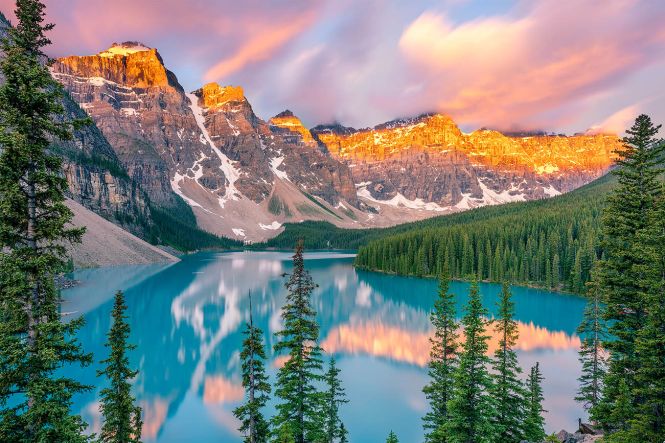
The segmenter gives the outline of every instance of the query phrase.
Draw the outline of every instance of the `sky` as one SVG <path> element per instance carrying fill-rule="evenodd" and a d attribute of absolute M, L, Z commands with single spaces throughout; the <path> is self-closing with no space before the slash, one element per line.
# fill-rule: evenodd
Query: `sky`
<path fill-rule="evenodd" d="M 665 122 L 665 0 L 200 0 L 45 0 L 48 19 L 57 25 L 50 35 L 53 44 L 47 51 L 51 56 L 88 55 L 104 50 L 114 42 L 139 41 L 158 50 L 169 68 L 189 92 L 208 82 L 242 86 L 257 115 L 265 119 L 289 108 L 308 126 L 336 122 L 357 128 L 371 126 L 396 118 L 414 116 L 428 111 L 450 114 L 464 131 L 487 127 L 504 130 L 541 130 L 570 133 L 585 131 L 622 132 L 639 113 L 649 113 L 656 122 Z M 11 20 L 14 1 L 0 0 L 0 8 Z"/>

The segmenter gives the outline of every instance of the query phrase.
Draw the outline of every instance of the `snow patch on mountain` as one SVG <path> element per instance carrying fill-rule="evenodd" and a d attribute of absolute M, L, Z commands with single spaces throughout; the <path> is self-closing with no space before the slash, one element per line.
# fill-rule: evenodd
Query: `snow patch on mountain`
<path fill-rule="evenodd" d="M 440 212 L 449 210 L 449 208 L 441 206 L 433 202 L 426 202 L 419 198 L 412 200 L 409 199 L 400 193 L 397 193 L 395 196 L 388 200 L 378 200 L 373 197 L 366 186 L 372 182 L 365 182 L 358 184 L 357 196 L 370 201 L 395 207 L 404 207 L 412 209 L 421 210 Z"/>
<path fill-rule="evenodd" d="M 275 157 L 270 159 L 270 165 L 271 169 L 275 176 L 281 179 L 288 180 L 289 180 L 287 173 L 278 169 L 281 164 L 282 164 L 284 160 L 284 156 L 282 155 L 283 156 Z"/>
<path fill-rule="evenodd" d="M 276 230 L 280 228 L 281 228 L 282 224 L 276 221 L 274 221 L 270 224 L 268 225 L 262 224 L 264 223 L 259 223 L 259 227 L 263 230 Z"/>
<path fill-rule="evenodd" d="M 494 205 L 519 201 L 526 201 L 526 196 L 522 193 L 515 193 L 519 190 L 513 184 L 510 189 L 504 190 L 500 192 L 495 191 L 490 188 L 480 180 L 477 181 L 483 193 L 483 197 L 479 204 L 490 205 Z"/>
<path fill-rule="evenodd" d="M 219 199 L 220 208 L 224 208 L 225 203 L 230 200 L 239 200 L 241 195 L 237 188 L 235 187 L 235 183 L 240 176 L 240 172 L 229 158 L 219 150 L 213 142 L 205 126 L 205 121 L 202 108 L 198 104 L 198 97 L 191 93 L 186 95 L 189 99 L 190 103 L 190 107 L 194 115 L 197 124 L 201 131 L 203 139 L 201 141 L 206 141 L 219 158 L 221 162 L 220 168 L 226 177 L 227 185 L 225 195 Z"/>

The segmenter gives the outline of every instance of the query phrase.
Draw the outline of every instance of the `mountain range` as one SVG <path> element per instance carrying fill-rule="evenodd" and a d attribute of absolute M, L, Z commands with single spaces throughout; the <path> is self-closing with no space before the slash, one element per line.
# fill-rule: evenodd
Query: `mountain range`
<path fill-rule="evenodd" d="M 613 151 L 621 144 L 615 135 L 584 135 L 506 134 L 486 128 L 465 134 L 446 114 L 427 114 L 389 122 L 370 128 L 356 129 L 336 124 L 306 128 L 298 117 L 287 110 L 265 121 L 255 114 L 241 87 L 209 83 L 188 94 L 156 50 L 137 42 L 124 42 L 94 55 L 61 57 L 51 65 L 52 76 L 66 89 L 65 105 L 71 118 L 88 114 L 95 124 L 77 133 L 73 142 L 56 143 L 53 149 L 63 155 L 71 197 L 89 209 L 145 239 L 159 244 L 161 231 L 150 228 L 158 217 L 187 228 L 246 242 L 264 241 L 282 232 L 284 223 L 318 219 L 344 228 L 383 227 L 482 206 L 539 199 L 570 191 L 604 174 L 612 165 Z"/>

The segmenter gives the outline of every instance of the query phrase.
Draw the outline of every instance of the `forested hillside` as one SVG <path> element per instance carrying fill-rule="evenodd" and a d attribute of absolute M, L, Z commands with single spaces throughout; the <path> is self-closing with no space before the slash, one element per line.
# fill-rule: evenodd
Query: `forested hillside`
<path fill-rule="evenodd" d="M 516 282 L 580 292 L 589 278 L 589 270 L 600 253 L 597 243 L 600 215 L 605 199 L 615 180 L 612 175 L 607 175 L 573 192 L 550 199 L 488 207 L 383 229 L 355 230 L 340 229 L 324 223 L 310 222 L 287 226 L 283 233 L 261 246 L 286 248 L 303 238 L 307 248 L 322 248 L 359 249 L 356 264 L 364 269 L 419 276 L 438 275 L 446 265 L 454 278 L 462 278 L 475 273 L 485 280 L 499 281 L 506 278 Z"/>
<path fill-rule="evenodd" d="M 462 278 L 475 274 L 482 280 L 499 281 L 506 279 L 515 282 L 565 290 L 573 292 L 582 292 L 592 266 L 601 253 L 598 244 L 600 216 L 605 199 L 616 179 L 609 175 L 566 195 L 546 200 L 479 209 L 462 214 L 435 219 L 421 226 L 416 226 L 407 232 L 385 235 L 371 241 L 359 249 L 356 263 L 359 268 L 417 276 L 438 275 L 447 267 L 454 278 Z"/>

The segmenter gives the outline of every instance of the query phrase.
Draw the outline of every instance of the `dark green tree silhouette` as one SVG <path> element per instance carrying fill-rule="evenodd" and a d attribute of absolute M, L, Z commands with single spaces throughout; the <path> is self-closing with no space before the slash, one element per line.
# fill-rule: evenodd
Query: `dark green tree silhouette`
<path fill-rule="evenodd" d="M 495 414 L 492 418 L 492 425 L 496 434 L 495 443 L 509 443 L 522 441 L 524 437 L 522 428 L 525 415 L 525 401 L 528 395 L 520 378 L 521 371 L 514 348 L 519 337 L 517 323 L 514 319 L 514 304 L 511 298 L 511 293 L 508 284 L 504 282 L 502 288 L 501 297 L 498 303 L 498 316 L 494 321 L 494 328 L 499 340 L 499 346 L 495 352 L 492 366 L 494 371 L 494 382 L 490 393 L 495 404 Z"/>
<path fill-rule="evenodd" d="M 75 442 L 87 440 L 82 434 L 86 425 L 79 416 L 70 413 L 72 395 L 90 388 L 57 371 L 65 365 L 91 363 L 91 356 L 84 353 L 73 336 L 82 323 L 80 318 L 66 323 L 61 320 L 59 291 L 54 282 L 55 275 L 67 269 L 66 244 L 80 240 L 83 230 L 66 228 L 72 219 L 72 214 L 65 204 L 66 179 L 61 175 L 61 161 L 47 151 L 52 139 L 71 139 L 71 130 L 84 121 L 64 122 L 61 90 L 48 71 L 49 60 L 42 51 L 50 42 L 46 35 L 54 26 L 44 23 L 45 5 L 37 0 L 17 0 L 16 5 L 17 25 L 8 29 L 8 36 L 2 41 L 1 48 L 4 57 L 0 62 L 4 82 L 0 87 L 0 442 Z"/>
<path fill-rule="evenodd" d="M 273 346 L 276 353 L 286 352 L 288 358 L 278 372 L 275 393 L 280 400 L 276 407 L 277 412 L 272 421 L 273 429 L 276 435 L 283 439 L 285 435 L 290 435 L 296 443 L 310 442 L 322 438 L 322 421 L 320 412 L 321 396 L 317 389 L 316 383 L 322 380 L 322 370 L 321 349 L 318 343 L 319 335 L 319 327 L 316 321 L 316 312 L 311 305 L 311 294 L 316 286 L 309 273 L 304 267 L 303 250 L 302 242 L 298 242 L 293 259 L 293 269 L 285 286 L 287 290 L 286 303 L 282 310 L 283 329 L 275 334 L 279 341 Z"/>
<path fill-rule="evenodd" d="M 324 424 L 325 443 L 332 443 L 341 440 L 346 431 L 342 422 L 339 416 L 339 410 L 340 406 L 348 402 L 346 395 L 339 376 L 341 370 L 337 368 L 335 359 L 333 356 L 329 362 L 328 369 L 323 378 L 328 389 L 322 395 L 323 401 L 322 410 L 324 418 Z"/>
<path fill-rule="evenodd" d="M 245 338 L 242 344 L 242 350 L 240 355 L 242 362 L 242 383 L 246 393 L 246 402 L 234 410 L 234 414 L 241 423 L 239 431 L 245 435 L 244 443 L 267 443 L 269 435 L 269 425 L 262 412 L 269 398 L 271 387 L 265 371 L 265 363 L 266 358 L 263 340 L 263 332 L 253 324 L 251 293 L 249 299 L 250 308 L 249 321 L 244 332 Z"/>
<path fill-rule="evenodd" d="M 546 436 L 544 429 L 544 419 L 542 415 L 545 411 L 542 407 L 543 398 L 542 383 L 543 379 L 538 363 L 531 368 L 527 381 L 527 386 L 528 396 L 526 400 L 526 417 L 524 421 L 524 438 L 531 442 L 538 442 L 544 440 Z"/>
<path fill-rule="evenodd" d="M 641 397 L 634 395 L 636 376 L 640 363 L 635 341 L 646 324 L 648 298 L 645 294 L 649 288 L 643 272 L 647 257 L 643 252 L 643 239 L 639 234 L 646 229 L 649 222 L 648 214 L 653 209 L 655 201 L 662 195 L 662 188 L 657 177 L 662 173 L 661 164 L 664 147 L 655 137 L 661 127 L 654 125 L 647 115 L 639 115 L 631 128 L 627 130 L 623 148 L 618 153 L 617 168 L 614 172 L 618 178 L 618 184 L 608 199 L 603 218 L 603 239 L 604 259 L 599 263 L 598 276 L 598 287 L 602 292 L 602 299 L 606 303 L 605 318 L 608 322 L 608 334 L 602 346 L 610 352 L 602 399 L 596 407 L 594 416 L 606 431 L 611 432 L 618 429 L 611 418 L 620 396 L 623 403 L 628 396 L 633 407 L 626 410 L 636 412 L 640 409 Z M 628 391 L 620 393 L 621 381 L 625 382 Z"/>
<path fill-rule="evenodd" d="M 454 295 L 449 292 L 449 277 L 445 271 L 439 280 L 438 297 L 434 304 L 434 308 L 430 316 L 431 323 L 434 327 L 434 337 L 430 339 L 431 346 L 429 368 L 430 383 L 422 389 L 430 404 L 430 409 L 423 418 L 423 426 L 426 432 L 425 438 L 428 443 L 442 443 L 447 442 L 445 427 L 449 420 L 448 403 L 452 397 L 455 370 L 457 365 L 458 336 L 457 332 L 458 324 L 455 319 L 456 312 Z"/>
<path fill-rule="evenodd" d="M 127 322 L 125 299 L 122 291 L 117 291 L 115 295 L 113 311 L 112 310 L 113 323 L 107 337 L 106 347 L 110 349 L 110 353 L 107 359 L 101 361 L 104 368 L 98 371 L 98 376 L 108 378 L 109 386 L 101 390 L 100 410 L 102 414 L 103 423 L 99 438 L 99 443 L 117 443 L 140 442 L 141 432 L 141 409 L 135 405 L 136 399 L 132 396 L 130 380 L 138 375 L 138 371 L 130 369 L 128 351 L 135 350 L 135 346 L 128 343 L 131 328 Z"/>
<path fill-rule="evenodd" d="M 466 312 L 462 320 L 465 338 L 462 351 L 459 357 L 459 364 L 455 373 L 453 396 L 449 403 L 448 407 L 450 418 L 446 426 L 447 436 L 451 442 L 470 443 L 485 443 L 494 441 L 495 431 L 490 421 L 491 417 L 495 416 L 494 405 L 489 393 L 492 389 L 492 380 L 488 370 L 490 360 L 487 356 L 489 336 L 485 334 L 489 322 L 485 319 L 488 311 L 482 307 L 478 284 L 475 280 L 471 286 Z"/>
<path fill-rule="evenodd" d="M 399 441 L 396 435 L 393 431 L 390 431 L 390 432 L 387 438 L 386 443 L 399 443 Z"/>
<path fill-rule="evenodd" d="M 594 419 L 596 408 L 601 400 L 606 364 L 602 341 L 606 339 L 606 325 L 604 319 L 603 307 L 600 298 L 600 291 L 596 281 L 591 281 L 588 286 L 588 298 L 582 322 L 577 329 L 578 335 L 582 338 L 579 354 L 579 359 L 582 365 L 582 372 L 578 380 L 580 385 L 575 399 L 583 404 L 584 408 L 590 411 L 590 416 Z"/>
<path fill-rule="evenodd" d="M 640 400 L 636 410 L 630 412 L 635 414 L 631 422 L 631 431 L 629 435 L 632 440 L 655 441 L 660 442 L 665 441 L 665 197 L 661 196 L 656 202 L 654 209 L 650 212 L 649 226 L 641 235 L 644 248 L 645 265 L 640 269 L 646 283 L 645 303 L 647 316 L 644 326 L 638 333 L 636 340 L 636 353 L 639 363 L 635 376 L 636 384 L 633 395 Z"/>

